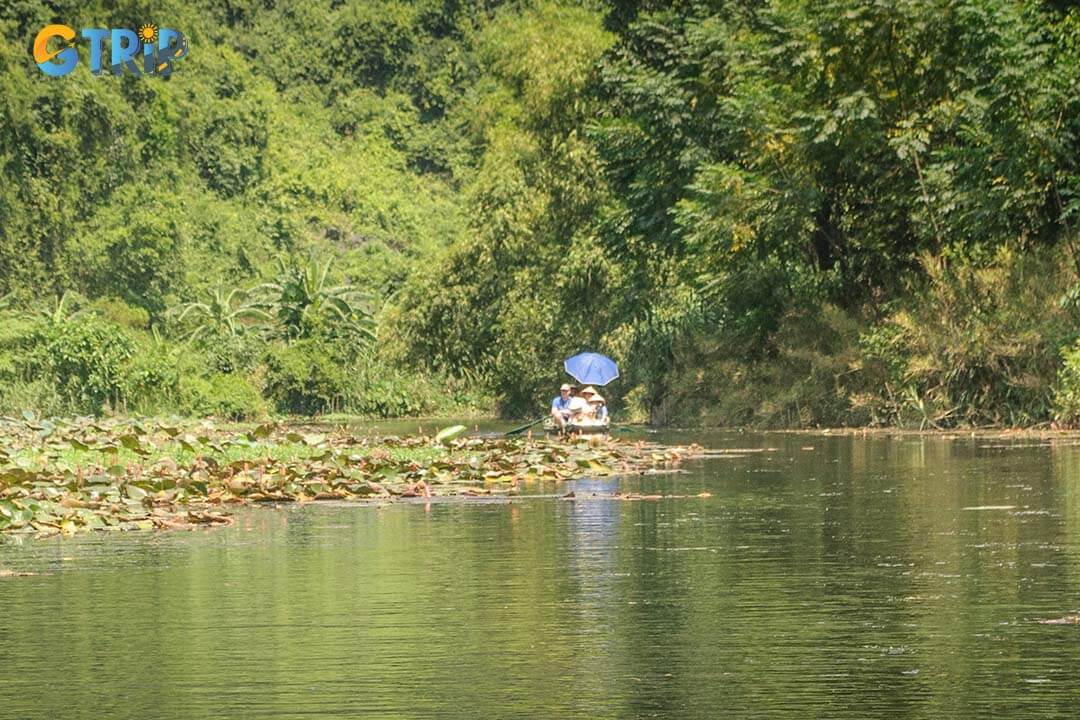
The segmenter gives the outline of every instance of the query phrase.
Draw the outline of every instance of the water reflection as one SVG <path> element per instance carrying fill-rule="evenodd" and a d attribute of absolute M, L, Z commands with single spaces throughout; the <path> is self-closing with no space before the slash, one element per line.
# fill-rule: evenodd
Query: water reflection
<path fill-rule="evenodd" d="M 306 506 L 244 512 L 232 528 L 203 532 L 0 543 L 0 569 L 36 575 L 0 578 L 4 641 L 0 651 L 0 717 L 142 718 L 299 716 L 446 717 L 1070 717 L 1079 691 L 1077 626 L 1040 624 L 1078 611 L 1079 461 L 1075 440 L 1005 441 L 969 437 L 844 437 L 731 433 L 672 437 L 745 451 L 731 457 L 690 463 L 688 475 L 586 479 L 567 486 L 577 498 L 525 497 L 508 502 L 354 507 Z M 655 501 L 611 500 L 616 490 L 687 496 Z"/>

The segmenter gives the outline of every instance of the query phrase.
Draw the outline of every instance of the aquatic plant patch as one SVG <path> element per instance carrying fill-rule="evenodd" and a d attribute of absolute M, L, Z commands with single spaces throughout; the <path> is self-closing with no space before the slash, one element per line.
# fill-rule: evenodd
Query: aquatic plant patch
<path fill-rule="evenodd" d="M 701 448 L 668 448 L 652 444 L 614 441 L 572 443 L 545 439 L 447 436 L 373 437 L 344 428 L 314 431 L 273 422 L 252 427 L 204 422 L 189 425 L 157 420 L 40 420 L 29 417 L 0 420 L 0 532 L 50 535 L 95 530 L 179 529 L 231 523 L 231 505 L 329 500 L 386 501 L 401 497 L 429 497 L 441 495 L 516 494 L 525 484 L 558 482 L 579 477 L 672 470 Z"/>

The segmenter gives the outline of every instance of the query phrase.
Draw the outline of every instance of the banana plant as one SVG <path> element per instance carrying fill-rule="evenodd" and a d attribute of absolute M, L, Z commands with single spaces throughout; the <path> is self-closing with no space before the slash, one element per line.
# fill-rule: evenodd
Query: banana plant
<path fill-rule="evenodd" d="M 241 334 L 247 325 L 245 321 L 272 321 L 274 317 L 256 303 L 250 301 L 247 292 L 237 288 L 227 291 L 221 288 L 214 289 L 208 302 L 190 302 L 178 306 L 171 311 L 176 317 L 176 322 L 180 325 L 190 320 L 197 324 L 184 336 L 190 342 L 208 334 L 214 334 L 231 337 Z"/>
<path fill-rule="evenodd" d="M 307 338 L 320 326 L 337 335 L 349 335 L 365 344 L 374 341 L 374 319 L 366 304 L 371 297 L 350 284 L 330 286 L 327 281 L 332 260 L 319 264 L 313 257 L 304 265 L 286 263 L 284 259 L 278 258 L 279 273 L 275 281 L 258 286 L 254 291 L 265 298 L 262 307 L 269 308 L 275 315 L 287 339 Z"/>
<path fill-rule="evenodd" d="M 57 301 L 53 308 L 43 307 L 38 311 L 38 315 L 48 323 L 52 325 L 58 325 L 68 320 L 76 317 L 83 313 L 79 310 L 69 314 L 66 307 L 70 296 L 69 291 L 65 291 Z"/>

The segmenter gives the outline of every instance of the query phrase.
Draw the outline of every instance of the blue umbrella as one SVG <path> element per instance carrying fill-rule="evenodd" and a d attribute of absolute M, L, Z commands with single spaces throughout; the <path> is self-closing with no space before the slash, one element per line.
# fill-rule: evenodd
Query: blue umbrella
<path fill-rule="evenodd" d="M 589 352 L 584 352 L 565 360 L 564 365 L 565 370 L 579 382 L 588 385 L 605 385 L 620 376 L 616 363 L 605 355 Z"/>

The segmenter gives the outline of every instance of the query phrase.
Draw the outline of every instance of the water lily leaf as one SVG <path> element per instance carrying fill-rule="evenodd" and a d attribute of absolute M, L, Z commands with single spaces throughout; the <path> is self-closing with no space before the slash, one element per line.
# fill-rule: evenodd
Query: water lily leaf
<path fill-rule="evenodd" d="M 446 444 L 457 438 L 467 430 L 466 426 L 462 425 L 454 425 L 441 430 L 435 437 L 435 441 L 439 443 Z"/>
<path fill-rule="evenodd" d="M 247 491 L 249 484 L 240 478 L 232 478 L 225 483 L 226 487 L 233 493 L 239 495 Z"/>
<path fill-rule="evenodd" d="M 273 423 L 264 423 L 255 428 L 249 435 L 254 440 L 269 437 L 272 433 L 275 427 Z"/>
<path fill-rule="evenodd" d="M 400 474 L 399 470 L 391 466 L 385 466 L 377 469 L 375 473 L 381 480 L 397 480 Z"/>
<path fill-rule="evenodd" d="M 37 483 L 34 487 L 42 494 L 50 498 L 54 498 L 63 494 L 62 490 L 54 485 Z"/>
<path fill-rule="evenodd" d="M 115 490 L 110 484 L 95 483 L 86 486 L 84 490 L 92 496 L 97 496 L 106 495 Z"/>
<path fill-rule="evenodd" d="M 133 451 L 141 449 L 141 444 L 137 435 L 133 434 L 126 434 L 121 436 L 117 439 L 121 446 Z"/>
<path fill-rule="evenodd" d="M 34 516 L 34 510 L 27 508 L 16 508 L 12 514 L 11 521 L 13 525 L 18 525 L 30 522 Z"/>

